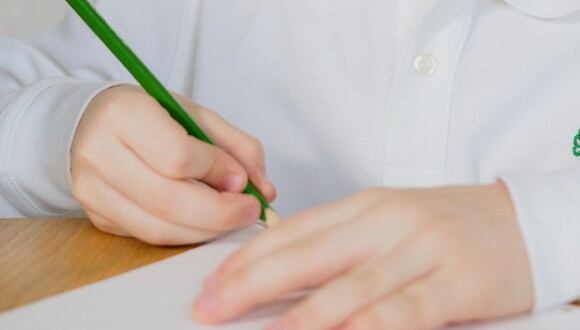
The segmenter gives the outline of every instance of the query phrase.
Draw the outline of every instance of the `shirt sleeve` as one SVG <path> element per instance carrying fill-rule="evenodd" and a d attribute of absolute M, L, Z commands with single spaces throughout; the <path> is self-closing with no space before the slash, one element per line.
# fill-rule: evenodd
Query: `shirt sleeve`
<path fill-rule="evenodd" d="M 8 105 L 3 108 L 0 124 L 0 183 L 1 191 L 0 198 L 4 200 L 4 204 L 11 207 L 4 211 L 3 217 L 75 216 L 81 213 L 80 208 L 72 196 L 68 171 L 70 145 L 78 122 L 87 103 L 93 96 L 112 84 L 104 82 L 84 82 L 64 77 L 41 80 L 31 85 L 9 94 L 10 100 Z"/>
<path fill-rule="evenodd" d="M 533 277 L 535 293 L 535 310 L 539 310 L 559 304 L 571 302 L 580 297 L 580 262 L 578 262 L 580 254 L 580 166 L 539 175 L 508 174 L 502 178 L 509 188 L 514 202 L 520 227 L 527 247 Z"/>
<path fill-rule="evenodd" d="M 115 85 L 135 81 L 76 15 L 72 11 L 58 27 L 24 38 L 0 37 L 0 126 L 0 217 L 30 217 L 75 216 L 83 213 L 72 195 L 69 174 L 69 151 L 77 125 L 86 106 L 96 94 Z M 165 5 L 163 1 L 151 0 L 140 0 L 138 7 L 135 0 L 93 0 L 96 7 L 118 32 L 135 50 L 162 81 L 166 82 L 171 73 L 176 43 L 175 38 L 166 36 L 178 35 L 179 17 L 175 12 L 181 9 L 181 2 L 175 1 Z M 166 20 L 157 19 L 155 25 L 150 24 L 152 18 L 157 16 L 171 18 Z M 135 17 L 127 17 L 126 12 L 132 12 Z"/>

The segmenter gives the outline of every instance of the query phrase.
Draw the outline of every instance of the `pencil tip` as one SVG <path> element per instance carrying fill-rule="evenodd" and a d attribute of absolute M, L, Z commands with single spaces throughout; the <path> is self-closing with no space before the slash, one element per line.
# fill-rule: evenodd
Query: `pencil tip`
<path fill-rule="evenodd" d="M 274 210 L 270 209 L 266 209 L 265 212 L 266 223 L 266 227 L 270 228 L 276 225 L 280 222 L 280 218 L 279 217 Z"/>

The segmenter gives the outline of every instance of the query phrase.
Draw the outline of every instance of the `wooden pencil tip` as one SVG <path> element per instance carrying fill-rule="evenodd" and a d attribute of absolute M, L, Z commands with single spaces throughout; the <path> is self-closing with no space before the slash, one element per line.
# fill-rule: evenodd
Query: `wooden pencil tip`
<path fill-rule="evenodd" d="M 270 209 L 266 209 L 265 211 L 266 225 L 267 228 L 270 228 L 276 225 L 280 222 L 280 218 L 279 217 L 274 210 Z"/>

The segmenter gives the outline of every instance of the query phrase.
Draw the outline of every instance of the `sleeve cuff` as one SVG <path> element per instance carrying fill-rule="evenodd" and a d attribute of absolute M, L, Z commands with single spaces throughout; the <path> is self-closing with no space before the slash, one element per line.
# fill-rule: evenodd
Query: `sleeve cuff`
<path fill-rule="evenodd" d="M 70 149 L 77 126 L 88 103 L 100 92 L 122 83 L 111 83 L 97 82 L 93 83 L 81 82 L 68 78 L 57 78 L 39 82 L 30 86 L 17 96 L 5 110 L 3 119 L 0 123 L 1 150 L 7 156 L 2 158 L 0 165 L 0 179 L 4 181 L 3 187 L 9 191 L 5 192 L 13 206 L 20 210 L 23 216 L 34 217 L 57 216 L 76 216 L 82 214 L 80 207 L 72 195 L 69 166 L 70 160 Z"/>
<path fill-rule="evenodd" d="M 580 262 L 578 262 L 578 254 L 580 250 L 580 172 L 578 168 L 571 168 L 566 170 L 534 176 L 529 176 L 517 174 L 501 177 L 509 188 L 515 206 L 520 227 L 526 244 L 533 277 L 535 292 L 535 310 L 541 310 L 559 304 L 568 303 L 580 297 Z"/>

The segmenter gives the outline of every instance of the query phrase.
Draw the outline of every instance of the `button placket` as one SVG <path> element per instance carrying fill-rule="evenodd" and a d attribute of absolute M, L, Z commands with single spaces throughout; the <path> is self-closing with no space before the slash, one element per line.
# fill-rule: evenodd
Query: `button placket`
<path fill-rule="evenodd" d="M 388 110 L 388 126 L 386 134 L 386 153 L 383 175 L 383 184 L 391 186 L 434 186 L 442 184 L 442 173 L 446 155 L 447 133 L 452 103 L 455 74 L 477 0 L 456 1 L 452 0 L 439 0 L 410 40 L 414 41 L 402 56 L 399 69 L 393 82 L 393 88 Z"/>

